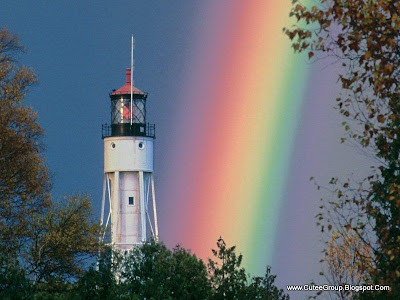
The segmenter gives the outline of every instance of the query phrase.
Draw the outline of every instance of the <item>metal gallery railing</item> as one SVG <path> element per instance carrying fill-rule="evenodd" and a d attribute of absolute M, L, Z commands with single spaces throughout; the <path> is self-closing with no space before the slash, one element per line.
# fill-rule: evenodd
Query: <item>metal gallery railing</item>
<path fill-rule="evenodd" d="M 139 136 L 155 138 L 155 124 L 146 123 L 146 124 L 135 123 L 131 125 L 132 124 L 114 124 L 110 125 L 106 123 L 107 124 L 102 124 L 102 139 L 113 136 Z"/>

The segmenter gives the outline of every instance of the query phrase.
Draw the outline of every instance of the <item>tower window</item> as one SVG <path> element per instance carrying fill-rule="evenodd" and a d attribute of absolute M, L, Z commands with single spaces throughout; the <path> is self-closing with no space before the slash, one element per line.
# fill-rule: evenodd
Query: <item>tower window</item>
<path fill-rule="evenodd" d="M 128 204 L 130 205 L 134 205 L 134 197 L 129 197 L 128 200 Z"/>

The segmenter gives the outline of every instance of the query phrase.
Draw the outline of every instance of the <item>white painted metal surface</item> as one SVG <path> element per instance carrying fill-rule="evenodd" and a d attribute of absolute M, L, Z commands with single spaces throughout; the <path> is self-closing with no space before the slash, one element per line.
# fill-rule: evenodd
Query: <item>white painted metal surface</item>
<path fill-rule="evenodd" d="M 143 137 L 125 136 L 127 137 L 109 137 L 104 139 L 104 169 L 105 173 L 119 171 L 134 171 L 153 172 L 153 144 L 154 140 L 153 138 Z"/>
<path fill-rule="evenodd" d="M 145 242 L 150 237 L 157 240 L 158 236 L 157 215 L 155 203 L 154 183 L 153 174 L 153 145 L 154 139 L 146 137 L 120 136 L 122 137 L 109 137 L 104 139 L 104 181 L 102 205 L 101 222 L 106 228 L 110 230 L 111 242 L 114 246 L 122 250 L 126 250 L 130 249 L 135 245 Z M 109 213 L 105 219 L 105 199 L 108 198 L 109 206 Z M 149 211 L 149 203 L 153 208 Z"/>

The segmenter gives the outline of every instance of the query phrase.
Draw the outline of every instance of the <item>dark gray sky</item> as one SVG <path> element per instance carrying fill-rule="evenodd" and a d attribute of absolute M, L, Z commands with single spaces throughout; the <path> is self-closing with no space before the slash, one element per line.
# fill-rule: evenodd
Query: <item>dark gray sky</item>
<path fill-rule="evenodd" d="M 46 155 L 49 166 L 54 173 L 54 190 L 53 195 L 57 198 L 63 195 L 78 192 L 90 193 L 94 200 L 101 198 L 103 167 L 103 143 L 101 139 L 101 124 L 109 121 L 109 92 L 122 86 L 125 80 L 125 70 L 130 64 L 130 35 L 134 33 L 136 46 L 135 53 L 135 84 L 142 90 L 149 92 L 148 111 L 148 119 L 157 125 L 156 167 L 161 173 L 162 167 L 160 157 L 163 150 L 169 145 L 168 126 L 179 104 L 172 99 L 177 98 L 179 82 L 187 71 L 184 66 L 190 55 L 190 45 L 195 33 L 196 1 L 71 1 L 14 1 L 2 0 L 0 15 L 1 25 L 19 35 L 28 52 L 21 57 L 21 62 L 34 68 L 39 77 L 39 83 L 29 91 L 27 100 L 39 113 L 39 120 L 45 131 Z M 99 201 L 93 201 L 95 211 L 99 213 Z"/>

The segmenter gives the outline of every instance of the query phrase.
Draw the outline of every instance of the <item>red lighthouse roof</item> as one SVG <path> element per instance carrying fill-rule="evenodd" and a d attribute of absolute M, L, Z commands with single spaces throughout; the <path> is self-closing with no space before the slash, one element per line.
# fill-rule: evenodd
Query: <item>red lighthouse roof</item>
<path fill-rule="evenodd" d="M 112 92 L 111 95 L 119 95 L 130 94 L 131 92 L 131 72 L 130 68 L 127 68 L 126 71 L 126 82 L 124 86 L 123 86 L 119 89 Z M 132 88 L 132 93 L 135 94 L 145 95 L 145 93 L 134 86 Z"/>

